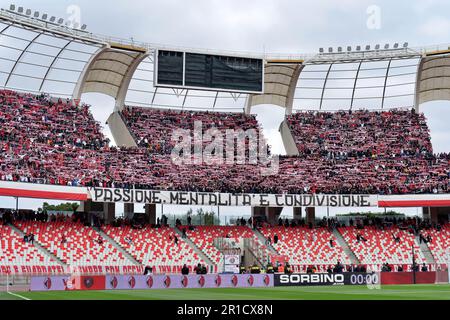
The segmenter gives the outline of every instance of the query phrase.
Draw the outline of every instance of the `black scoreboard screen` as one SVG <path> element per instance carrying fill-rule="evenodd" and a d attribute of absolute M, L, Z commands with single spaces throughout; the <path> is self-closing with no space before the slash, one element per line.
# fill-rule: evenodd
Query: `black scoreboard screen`
<path fill-rule="evenodd" d="M 238 92 L 251 93 L 263 93 L 264 63 L 263 59 L 195 53 L 159 50 L 157 52 L 155 79 L 155 86 L 190 89 Z"/>

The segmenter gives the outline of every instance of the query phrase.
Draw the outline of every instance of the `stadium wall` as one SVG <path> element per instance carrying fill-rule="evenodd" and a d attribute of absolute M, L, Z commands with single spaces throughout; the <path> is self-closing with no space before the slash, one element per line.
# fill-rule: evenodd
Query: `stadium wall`
<path fill-rule="evenodd" d="M 211 274 L 207 275 L 150 275 L 90 276 L 54 276 L 48 277 L 44 276 L 31 278 L 30 291 L 55 291 L 78 290 L 134 290 L 199 288 L 223 288 L 274 287 L 274 275 L 264 274 L 245 274 L 241 275 L 225 274 Z"/>

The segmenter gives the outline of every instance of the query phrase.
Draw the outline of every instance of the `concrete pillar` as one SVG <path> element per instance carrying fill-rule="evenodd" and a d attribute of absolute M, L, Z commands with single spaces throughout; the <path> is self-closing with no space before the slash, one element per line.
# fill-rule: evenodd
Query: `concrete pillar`
<path fill-rule="evenodd" d="M 103 203 L 103 215 L 105 222 L 105 224 L 109 224 L 114 220 L 115 216 L 115 203 Z"/>
<path fill-rule="evenodd" d="M 252 207 L 252 217 L 256 218 L 259 217 L 266 218 L 268 223 L 275 224 L 276 224 L 281 213 L 283 209 L 283 207 Z"/>
<path fill-rule="evenodd" d="M 300 221 L 302 218 L 302 207 L 294 207 L 293 210 L 293 219 L 296 221 Z"/>
<path fill-rule="evenodd" d="M 306 210 L 306 222 L 307 224 L 312 223 L 314 226 L 315 224 L 315 207 L 307 207 Z"/>
<path fill-rule="evenodd" d="M 423 217 L 424 219 L 428 219 L 433 223 L 438 223 L 442 224 L 448 222 L 449 220 L 450 211 L 450 207 L 427 207 L 423 208 Z"/>
<path fill-rule="evenodd" d="M 265 217 L 266 215 L 266 207 L 252 207 L 251 215 L 256 218 L 257 217 Z"/>
<path fill-rule="evenodd" d="M 130 219 L 132 219 L 134 215 L 134 203 L 124 203 L 124 217 Z"/>
<path fill-rule="evenodd" d="M 88 201 L 84 201 L 80 202 L 80 206 L 78 207 L 77 212 L 85 212 L 89 213 L 89 212 L 93 211 L 93 204 L 92 200 L 86 200 Z"/>
<path fill-rule="evenodd" d="M 156 204 L 145 204 L 145 214 L 148 219 L 148 223 L 151 224 L 156 224 Z"/>
<path fill-rule="evenodd" d="M 430 207 L 423 207 L 422 210 L 422 218 L 425 220 L 431 220 L 430 211 Z"/>
<path fill-rule="evenodd" d="M 283 207 L 266 207 L 266 215 L 268 223 L 272 224 L 276 224 L 278 220 L 283 209 Z"/>
<path fill-rule="evenodd" d="M 104 212 L 104 203 L 98 202 L 94 202 L 91 200 L 86 200 L 88 201 L 81 202 L 79 208 L 76 210 L 79 212 L 85 212 L 87 215 L 87 220 L 91 225 L 93 222 L 93 214 L 95 213 L 99 213 Z"/>

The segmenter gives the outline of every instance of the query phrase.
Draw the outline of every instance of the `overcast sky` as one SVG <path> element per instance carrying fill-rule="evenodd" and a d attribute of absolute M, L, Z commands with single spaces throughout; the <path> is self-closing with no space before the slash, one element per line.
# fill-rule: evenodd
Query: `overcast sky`
<path fill-rule="evenodd" d="M 80 8 L 81 22 L 87 24 L 89 32 L 125 38 L 133 37 L 135 41 L 199 48 L 256 52 L 303 53 L 316 53 L 319 47 L 357 45 L 409 42 L 410 46 L 423 46 L 450 42 L 450 1 L 441 0 L 389 1 L 343 0 L 316 1 L 232 0 L 198 0 L 182 1 L 178 0 L 88 1 L 43 0 L 35 1 L 14 1 L 17 6 L 22 6 L 60 17 L 68 18 L 67 8 L 72 5 L 76 5 Z M 435 102 L 423 105 L 421 111 L 425 112 L 432 134 L 432 142 L 436 152 L 450 151 L 449 134 L 450 102 Z M 279 108 L 269 113 L 273 108 L 262 106 L 252 110 L 258 114 L 274 151 L 282 153 L 283 149 L 277 128 L 283 118 L 283 110 Z M 83 96 L 85 101 L 94 105 L 94 116 L 103 123 L 114 107 L 112 99 L 93 94 Z M 9 199 L 0 199 L 3 206 L 14 206 L 14 202 Z M 21 200 L 22 206 L 35 206 L 35 202 Z M 5 8 L 9 7 L 10 2 L 2 1 L 0 6 Z"/>

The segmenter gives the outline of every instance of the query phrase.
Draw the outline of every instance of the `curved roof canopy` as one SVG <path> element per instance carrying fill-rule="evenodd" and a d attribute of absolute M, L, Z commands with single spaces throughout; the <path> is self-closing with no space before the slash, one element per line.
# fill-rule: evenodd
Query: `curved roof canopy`
<path fill-rule="evenodd" d="M 122 108 L 124 104 L 162 108 L 245 112 L 250 112 L 253 106 L 261 104 L 273 104 L 286 108 L 287 113 L 305 109 L 326 110 L 366 108 L 375 109 L 417 105 L 424 102 L 440 99 L 450 99 L 450 62 L 448 46 L 439 46 L 428 48 L 380 50 L 279 56 L 267 54 L 265 58 L 265 94 L 255 95 L 213 91 L 186 90 L 155 87 L 153 82 L 154 76 L 153 55 L 156 49 L 165 47 L 100 36 L 62 26 L 53 26 L 39 20 L 21 16 L 2 10 L 0 14 L 0 87 L 29 92 L 46 92 L 56 96 L 80 98 L 84 92 L 97 92 L 112 96 L 116 101 L 116 109 Z M 206 51 L 211 53 L 228 54 L 232 53 Z M 175 50 L 182 48 L 165 48 Z"/>

